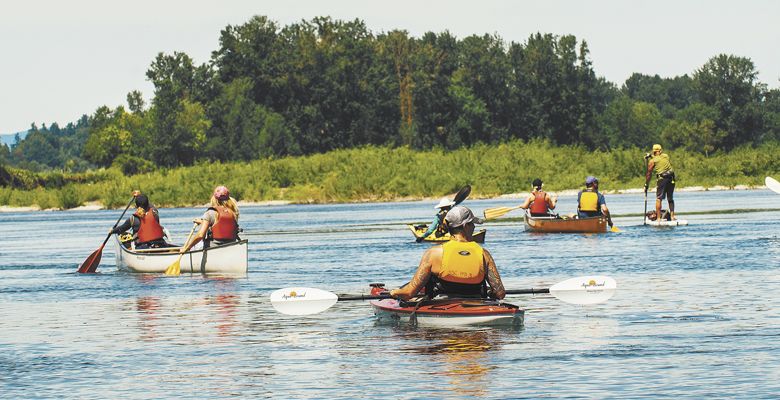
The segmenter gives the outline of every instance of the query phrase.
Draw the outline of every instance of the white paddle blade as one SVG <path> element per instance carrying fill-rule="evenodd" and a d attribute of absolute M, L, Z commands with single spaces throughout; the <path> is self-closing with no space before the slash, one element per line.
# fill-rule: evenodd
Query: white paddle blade
<path fill-rule="evenodd" d="M 550 287 L 550 294 L 559 299 L 568 303 L 584 305 L 605 302 L 613 296 L 617 288 L 616 282 L 613 278 L 605 276 L 585 276 L 570 279 L 560 282 Z"/>
<path fill-rule="evenodd" d="M 766 177 L 765 180 L 765 184 L 768 188 L 776 193 L 780 194 L 780 182 L 779 182 L 771 177 Z"/>
<path fill-rule="evenodd" d="M 270 300 L 273 307 L 280 313 L 290 315 L 309 315 L 323 312 L 335 304 L 338 300 L 338 296 L 334 293 L 315 288 L 297 287 L 279 289 L 271 293 Z"/>

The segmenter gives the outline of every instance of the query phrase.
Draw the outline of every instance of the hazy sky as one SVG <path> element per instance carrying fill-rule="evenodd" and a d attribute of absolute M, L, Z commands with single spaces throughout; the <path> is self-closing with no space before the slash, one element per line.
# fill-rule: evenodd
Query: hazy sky
<path fill-rule="evenodd" d="M 404 0 L 382 1 L 360 0 L 279 0 L 273 1 L 139 0 L 120 2 L 105 0 L 1 0 L 0 25 L 0 134 L 28 129 L 31 123 L 71 122 L 103 105 L 114 107 L 125 103 L 126 94 L 132 90 L 141 90 L 147 100 L 153 95 L 153 87 L 145 78 L 145 72 L 158 52 L 184 51 L 199 64 L 208 61 L 211 52 L 217 48 L 219 33 L 227 24 L 240 25 L 254 15 L 265 15 L 282 25 L 327 15 L 342 20 L 362 19 L 374 33 L 403 28 L 416 37 L 427 31 L 439 32 L 448 30 L 460 38 L 473 34 L 496 33 L 506 41 L 524 42 L 531 33 L 573 34 L 589 43 L 595 73 L 619 85 L 634 72 L 670 77 L 691 73 L 717 54 L 726 53 L 751 58 L 759 71 L 761 81 L 775 88 L 780 77 L 780 54 L 776 47 L 780 41 L 780 1 L 667 0 L 645 1 L 614 0 L 606 1 L 579 1 Z"/>

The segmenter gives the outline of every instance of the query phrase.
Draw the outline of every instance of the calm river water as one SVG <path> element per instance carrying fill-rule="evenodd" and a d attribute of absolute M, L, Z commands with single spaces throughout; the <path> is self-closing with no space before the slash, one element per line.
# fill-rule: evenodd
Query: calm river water
<path fill-rule="evenodd" d="M 435 202 L 243 207 L 240 222 L 250 243 L 248 276 L 240 278 L 220 278 L 186 275 L 176 278 L 116 272 L 111 242 L 104 251 L 99 275 L 75 274 L 77 266 L 98 246 L 122 211 L 25 212 L 0 214 L 0 398 L 382 398 L 461 398 L 584 397 L 588 398 L 709 397 L 776 398 L 780 390 L 780 237 L 780 197 L 767 190 L 677 193 L 679 216 L 690 221 L 690 227 L 644 228 L 638 215 L 614 218 L 623 233 L 594 235 L 524 233 L 521 220 L 489 222 L 486 245 L 495 258 L 507 288 L 543 287 L 570 277 L 591 274 L 611 275 L 618 281 L 618 293 L 607 303 L 587 307 L 570 305 L 546 296 L 516 296 L 506 299 L 527 309 L 525 326 L 519 330 L 493 328 L 442 330 L 376 324 L 368 302 L 344 302 L 317 316 L 295 317 L 276 314 L 267 299 L 272 290 L 287 286 L 312 286 L 343 293 L 365 292 L 372 281 L 398 286 L 411 276 L 426 245 L 415 243 L 404 223 L 431 219 Z M 178 242 L 183 240 L 200 209 L 162 209 L 160 218 Z M 642 195 L 609 195 L 606 202 L 615 215 L 642 213 Z M 517 200 L 466 200 L 465 204 L 480 213 L 487 207 L 517 205 Z M 560 212 L 574 211 L 575 197 L 561 197 Z"/>

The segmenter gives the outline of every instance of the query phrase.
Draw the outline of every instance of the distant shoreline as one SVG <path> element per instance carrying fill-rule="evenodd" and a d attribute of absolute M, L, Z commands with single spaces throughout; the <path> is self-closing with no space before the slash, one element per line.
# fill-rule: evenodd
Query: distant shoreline
<path fill-rule="evenodd" d="M 54 208 L 42 209 L 37 206 L 25 206 L 19 207 L 0 205 L 0 213 L 46 211 L 94 211 L 107 209 L 100 202 L 94 201 L 74 208 L 65 210 L 58 208 Z M 733 187 L 719 186 L 709 187 L 697 186 L 683 187 L 675 190 L 678 192 L 689 192 L 741 190 L 751 190 L 768 189 L 763 185 L 759 186 L 737 185 Z M 293 201 L 281 200 L 272 200 L 259 202 L 241 201 L 238 202 L 239 207 L 271 206 L 297 204 L 309 204 L 307 203 L 297 203 Z M 404 197 L 391 200 L 385 200 L 379 201 L 368 199 L 356 200 L 348 203 L 371 203 L 391 201 L 437 201 L 440 197 L 424 197 L 418 198 Z M 476 196 L 476 199 L 522 199 L 528 196 L 530 192 L 519 192 L 490 197 L 481 198 Z M 644 188 L 633 188 L 629 189 L 605 190 L 601 192 L 608 195 L 623 194 L 632 194 L 643 193 Z M 581 189 L 568 189 L 559 191 L 549 191 L 559 196 L 576 196 Z M 209 206 L 207 204 L 187 207 L 173 207 L 176 208 L 204 208 Z M 344 202 L 333 202 L 328 204 L 346 203 Z"/>

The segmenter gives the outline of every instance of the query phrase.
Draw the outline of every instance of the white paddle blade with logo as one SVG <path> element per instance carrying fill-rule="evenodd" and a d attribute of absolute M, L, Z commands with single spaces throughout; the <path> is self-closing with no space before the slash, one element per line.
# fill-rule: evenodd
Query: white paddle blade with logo
<path fill-rule="evenodd" d="M 280 313 L 290 315 L 307 315 L 319 313 L 326 310 L 335 304 L 338 300 L 338 296 L 334 293 L 314 288 L 298 287 L 281 289 L 274 291 L 270 296 L 270 300 L 273 307 Z"/>
<path fill-rule="evenodd" d="M 613 278 L 605 276 L 588 276 L 573 278 L 557 283 L 549 289 L 551 295 L 563 301 L 571 303 L 584 305 L 604 302 L 610 299 L 614 294 L 617 288 L 616 282 Z"/>
<path fill-rule="evenodd" d="M 768 188 L 776 193 L 780 194 L 780 182 L 779 182 L 771 177 L 766 176 L 765 180 L 765 184 Z"/>

